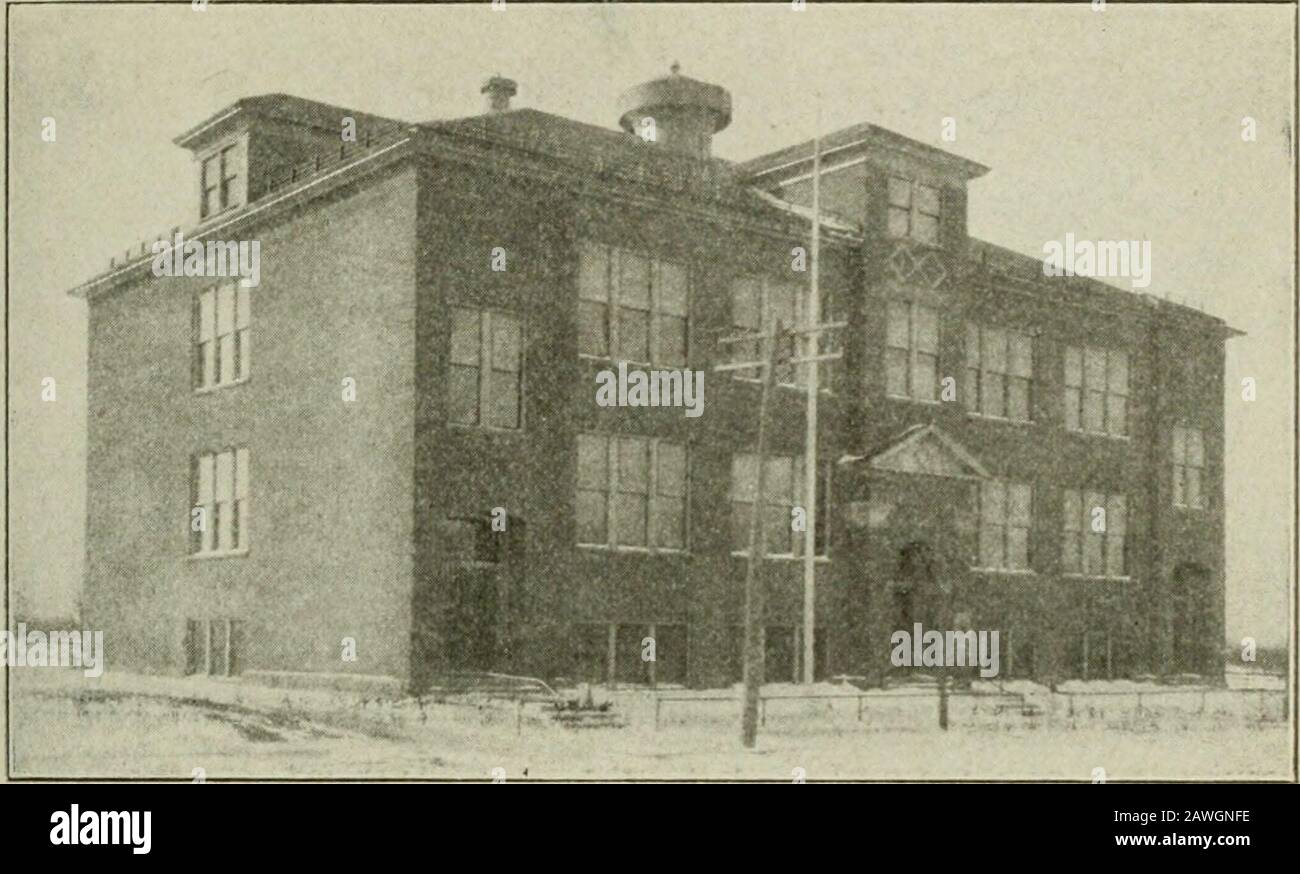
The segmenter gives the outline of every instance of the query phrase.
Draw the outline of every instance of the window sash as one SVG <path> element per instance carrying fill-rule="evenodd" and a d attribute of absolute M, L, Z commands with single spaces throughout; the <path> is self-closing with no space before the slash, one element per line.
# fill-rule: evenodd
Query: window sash
<path fill-rule="evenodd" d="M 939 245 L 942 220 L 942 193 L 941 188 L 903 177 L 889 176 L 887 186 L 887 232 L 890 238 L 910 238 L 929 245 Z"/>
<path fill-rule="evenodd" d="M 250 336 L 251 312 L 250 290 L 233 281 L 198 291 L 194 300 L 193 381 L 195 388 L 212 388 L 232 384 L 248 378 L 251 370 Z"/>
<path fill-rule="evenodd" d="M 684 551 L 687 547 L 687 513 L 689 489 L 689 458 L 685 445 L 652 438 L 580 434 L 578 438 L 577 523 L 577 543 L 586 546 L 647 549 L 651 551 Z M 680 470 L 671 469 L 679 462 Z"/>
<path fill-rule="evenodd" d="M 449 349 L 448 420 L 454 424 L 516 430 L 522 428 L 522 374 L 526 349 L 526 327 L 523 319 L 514 314 L 502 311 L 453 306 Z"/>
<path fill-rule="evenodd" d="M 995 480 L 982 483 L 978 491 L 979 509 L 979 539 L 978 566 L 983 569 L 1002 570 L 1030 570 L 1028 547 L 1032 515 L 1032 487 L 1025 483 Z"/>
<path fill-rule="evenodd" d="M 196 532 L 191 528 L 191 553 L 196 555 L 217 554 L 248 550 L 250 541 L 249 524 L 249 450 L 245 447 L 196 454 L 191 465 L 191 508 L 202 508 L 204 517 L 204 531 Z"/>
<path fill-rule="evenodd" d="M 768 467 L 765 484 L 766 493 L 759 524 L 766 525 L 768 533 L 765 556 L 773 559 L 803 556 L 805 532 L 792 530 L 793 508 L 805 506 L 804 456 L 768 456 L 766 460 Z M 751 453 L 737 453 L 732 455 L 730 499 L 732 519 L 732 553 L 747 556 L 753 504 L 757 493 L 757 456 Z M 814 521 L 814 543 L 817 557 L 829 558 L 832 465 L 828 462 L 819 466 L 817 490 L 818 507 Z"/>
<path fill-rule="evenodd" d="M 1099 578 L 1123 578 L 1127 576 L 1127 521 L 1128 513 L 1127 496 L 1118 493 L 1084 492 L 1067 488 L 1063 491 L 1064 525 L 1062 555 L 1062 564 L 1064 573 Z M 1105 530 L 1101 532 L 1094 531 L 1092 525 L 1093 507 L 1105 507 Z"/>
<path fill-rule="evenodd" d="M 686 367 L 689 350 L 689 271 L 687 265 L 593 242 L 582 242 L 580 249 L 579 278 L 579 329 L 580 351 L 584 354 L 632 363 L 678 367 Z"/>
<path fill-rule="evenodd" d="M 966 388 L 963 394 L 967 410 L 983 416 L 1023 422 L 1032 421 L 1032 399 L 1033 381 L 1032 358 L 1033 339 L 1031 335 L 1011 329 L 991 328 L 967 322 L 966 339 Z M 1069 417 L 1070 389 L 1067 388 L 1067 420 Z"/>
<path fill-rule="evenodd" d="M 937 310 L 914 301 L 891 300 L 887 304 L 887 322 L 885 352 L 886 394 L 895 398 L 933 402 L 937 397 L 938 375 L 939 318 Z"/>
<path fill-rule="evenodd" d="M 1201 509 L 1206 505 L 1203 490 L 1204 449 L 1201 429 L 1179 426 L 1174 426 L 1172 434 L 1171 458 L 1173 473 L 1173 505 L 1180 508 Z"/>
<path fill-rule="evenodd" d="M 1122 350 L 1084 346 L 1066 348 L 1064 359 L 1065 365 L 1065 426 L 1069 430 L 1114 436 L 1127 436 L 1127 408 L 1131 373 L 1128 353 Z"/>

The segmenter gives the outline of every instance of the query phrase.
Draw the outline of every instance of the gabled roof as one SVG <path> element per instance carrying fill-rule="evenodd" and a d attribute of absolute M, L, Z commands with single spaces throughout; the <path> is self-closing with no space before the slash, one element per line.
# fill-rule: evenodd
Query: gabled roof
<path fill-rule="evenodd" d="M 884 446 L 863 455 L 842 457 L 838 463 L 842 465 L 866 462 L 871 469 L 910 474 L 919 474 L 962 479 L 991 479 L 991 474 L 974 455 L 934 423 L 912 426 L 891 440 Z"/>

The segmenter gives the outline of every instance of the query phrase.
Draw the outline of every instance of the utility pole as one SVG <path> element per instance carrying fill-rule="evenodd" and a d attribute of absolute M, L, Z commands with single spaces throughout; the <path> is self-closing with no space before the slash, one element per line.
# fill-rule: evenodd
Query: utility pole
<path fill-rule="evenodd" d="M 779 348 L 788 334 L 778 321 L 770 335 L 762 335 L 761 389 L 758 426 L 756 491 L 751 509 L 745 579 L 742 742 L 747 749 L 756 745 L 761 687 L 764 681 L 765 657 L 764 642 L 765 580 L 758 579 L 757 570 L 766 554 L 766 527 L 763 523 L 766 487 L 767 414 Z M 754 362 L 718 365 L 714 370 L 723 371 L 753 368 Z M 723 344 L 751 340 L 752 336 L 722 339 Z"/>
<path fill-rule="evenodd" d="M 806 365 L 806 398 L 805 461 L 804 465 L 805 517 L 803 568 L 803 683 L 810 685 L 814 682 L 815 640 L 815 618 L 817 495 L 817 454 L 820 338 L 820 300 L 819 277 L 820 233 L 820 172 L 821 168 L 820 105 L 815 130 L 812 176 L 811 282 L 807 313 L 804 357 L 809 359 Z"/>

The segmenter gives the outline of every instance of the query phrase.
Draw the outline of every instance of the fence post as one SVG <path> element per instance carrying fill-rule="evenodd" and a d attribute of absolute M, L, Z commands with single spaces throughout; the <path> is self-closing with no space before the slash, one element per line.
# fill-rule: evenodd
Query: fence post
<path fill-rule="evenodd" d="M 760 697 L 759 701 L 760 707 L 760 725 L 765 727 L 766 707 L 766 699 Z"/>
<path fill-rule="evenodd" d="M 524 702 L 522 698 L 516 700 L 516 730 L 517 736 L 522 734 L 522 723 L 524 706 Z"/>
<path fill-rule="evenodd" d="M 660 717 L 661 699 L 657 694 L 655 697 L 654 714 L 654 730 L 658 731 L 660 723 Z"/>
<path fill-rule="evenodd" d="M 859 694 L 857 697 L 857 721 L 862 722 L 863 702 L 863 695 Z"/>

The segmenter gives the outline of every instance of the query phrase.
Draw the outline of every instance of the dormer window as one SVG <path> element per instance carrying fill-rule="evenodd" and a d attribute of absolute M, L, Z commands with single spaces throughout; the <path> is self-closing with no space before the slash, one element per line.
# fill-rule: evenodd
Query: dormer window
<path fill-rule="evenodd" d="M 203 160 L 201 172 L 201 212 L 200 217 L 205 219 L 238 204 L 240 199 L 238 186 L 239 174 L 239 144 L 232 144 L 221 149 Z"/>
<path fill-rule="evenodd" d="M 928 245 L 938 245 L 941 210 L 939 188 L 901 177 L 890 176 L 888 185 L 889 203 L 888 231 L 891 238 L 909 238 Z"/>

